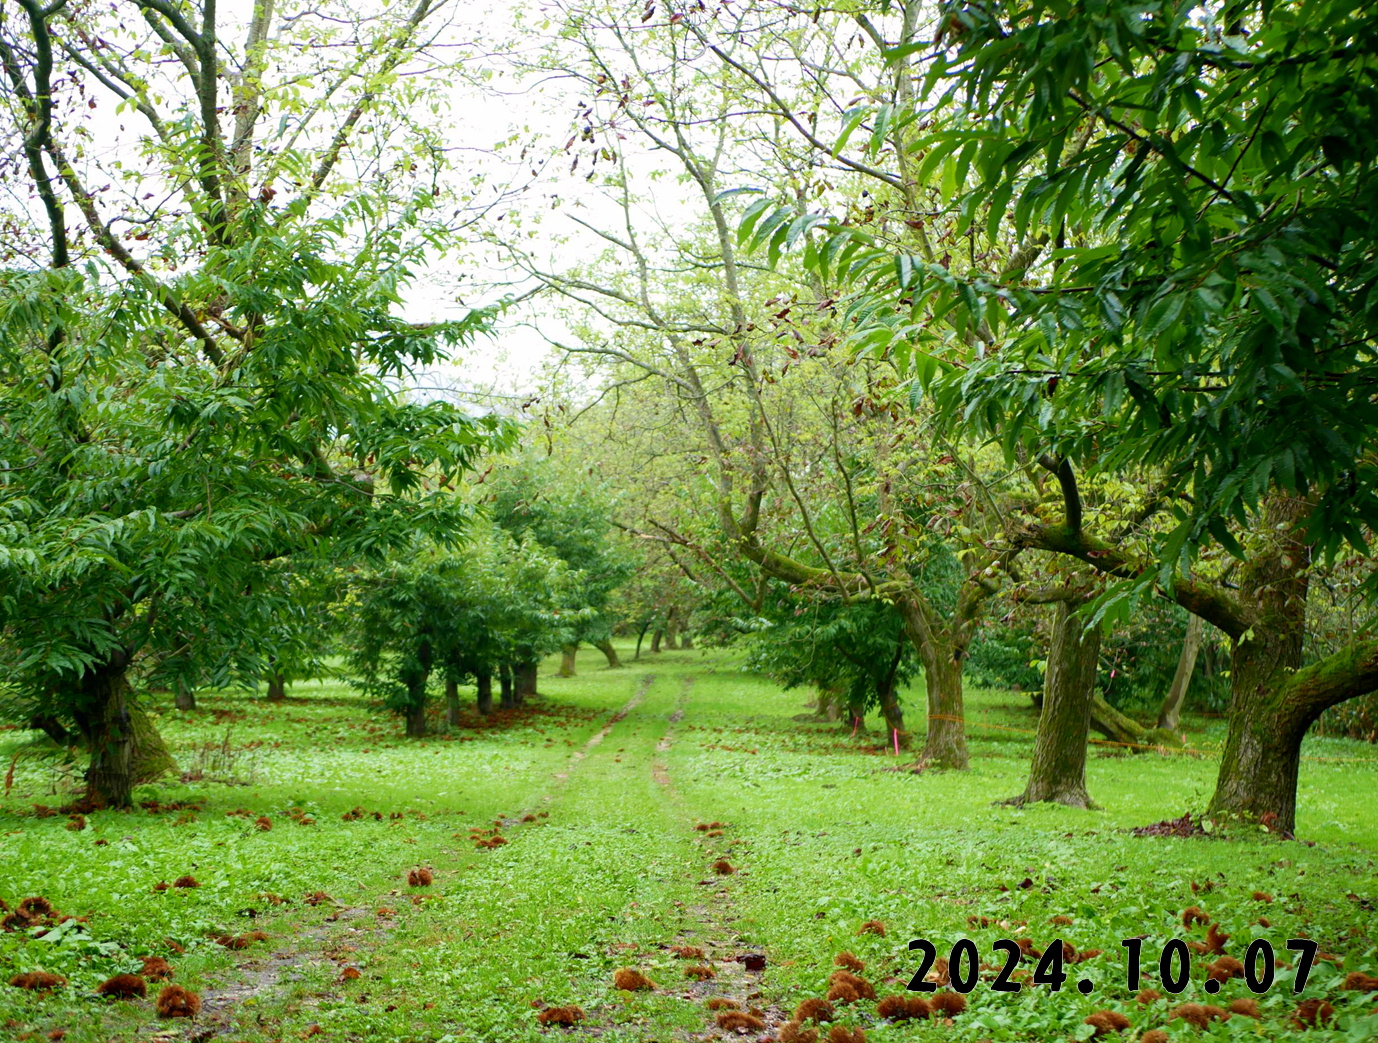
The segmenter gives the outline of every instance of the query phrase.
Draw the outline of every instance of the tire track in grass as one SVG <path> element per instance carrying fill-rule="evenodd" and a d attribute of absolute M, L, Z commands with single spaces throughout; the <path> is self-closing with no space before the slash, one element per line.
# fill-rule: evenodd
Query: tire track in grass
<path fill-rule="evenodd" d="M 759 972 L 749 970 L 740 958 L 747 955 L 741 934 L 736 925 L 740 918 L 729 881 L 740 867 L 734 867 L 732 872 L 697 880 L 696 885 L 711 888 L 705 900 L 692 906 L 688 910 L 699 923 L 698 937 L 677 939 L 677 945 L 696 945 L 705 951 L 706 963 L 716 971 L 714 979 L 689 983 L 689 992 L 702 1004 L 713 998 L 729 999 L 743 1012 L 754 1013 L 766 1023 L 766 1031 L 773 1033 L 778 1024 L 788 1019 L 788 1014 L 778 1008 L 757 1006 L 762 997 Z M 652 775 L 673 804 L 682 805 L 682 797 L 676 789 L 663 756 L 669 752 L 676 738 L 675 726 L 683 719 L 687 711 L 695 678 L 691 675 L 684 678 L 681 694 L 670 720 L 670 726 L 655 747 L 657 756 L 652 765 Z M 694 823 L 693 831 L 704 849 L 709 873 L 714 873 L 712 863 L 730 856 L 737 841 L 728 841 L 725 850 L 717 851 L 716 837 L 707 836 L 715 830 L 699 828 L 705 823 Z M 710 1029 L 718 1028 L 717 1015 L 709 1011 Z M 730 826 L 722 825 L 718 830 L 724 837 Z M 686 825 L 690 820 L 687 815 L 682 818 Z"/>
<path fill-rule="evenodd" d="M 203 990 L 201 1028 L 192 1033 L 192 1038 L 206 1039 L 234 1031 L 236 1010 L 244 1001 L 271 1002 L 282 986 L 290 986 L 306 978 L 306 972 L 320 969 L 331 963 L 352 965 L 366 961 L 369 954 L 387 944 L 393 932 L 380 915 L 370 916 L 370 908 L 336 902 L 337 910 L 322 923 L 298 926 L 298 937 L 308 942 L 308 947 L 276 951 L 265 957 L 250 958 L 227 972 L 238 979 L 217 988 Z M 563 768 L 553 774 L 554 788 L 533 801 L 534 807 L 551 803 L 568 782 L 572 773 L 609 734 L 640 705 L 656 678 L 654 674 L 643 675 L 635 692 L 581 748 L 573 753 Z M 497 816 L 504 827 L 522 822 L 524 814 Z M 395 888 L 377 896 L 384 902 L 407 893 Z M 343 927 L 332 931 L 331 925 L 343 921 Z M 329 996 L 317 994 L 316 1003 Z M 368 918 L 361 927 L 354 922 Z"/>
<path fill-rule="evenodd" d="M 645 674 L 637 689 L 629 701 L 616 711 L 603 728 L 588 739 L 583 748 L 572 754 L 566 768 L 553 774 L 558 786 L 567 783 L 570 775 L 597 746 L 602 743 L 615 726 L 631 714 L 641 703 L 656 678 L 656 674 Z M 549 803 L 554 797 L 554 792 L 541 797 L 540 803 Z"/>

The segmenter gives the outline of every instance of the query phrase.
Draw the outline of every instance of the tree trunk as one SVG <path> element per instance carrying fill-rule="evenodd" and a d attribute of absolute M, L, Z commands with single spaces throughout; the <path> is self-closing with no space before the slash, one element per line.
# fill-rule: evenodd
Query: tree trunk
<path fill-rule="evenodd" d="M 903 716 L 898 697 L 896 686 L 892 679 L 881 683 L 877 687 L 878 702 L 887 726 L 887 740 L 894 743 L 896 734 L 901 748 L 909 746 L 909 736 L 904 724 Z"/>
<path fill-rule="evenodd" d="M 661 652 L 661 643 L 664 632 L 662 629 L 656 629 L 653 634 L 651 646 L 651 650 L 652 654 Z"/>
<path fill-rule="evenodd" d="M 518 707 L 524 705 L 528 697 L 537 697 L 538 662 L 534 660 L 517 663 L 514 673 L 514 693 Z"/>
<path fill-rule="evenodd" d="M 1028 781 L 1024 793 L 1009 803 L 1017 804 L 1051 802 L 1079 808 L 1094 808 L 1086 788 L 1085 771 L 1088 737 L 1101 637 L 1099 625 L 1084 633 L 1082 620 L 1075 615 L 1075 604 L 1060 600 L 1055 606 L 1056 615 L 1045 678 L 1044 695 Z"/>
<path fill-rule="evenodd" d="M 267 700 L 273 702 L 280 702 L 285 700 L 285 680 L 282 674 L 272 670 L 267 676 Z"/>
<path fill-rule="evenodd" d="M 1196 614 L 1190 614 L 1179 660 L 1170 689 L 1159 711 L 1157 727 L 1175 732 L 1179 726 L 1181 713 L 1202 642 L 1204 621 Z"/>
<path fill-rule="evenodd" d="M 1308 505 L 1301 501 L 1278 497 L 1269 504 L 1262 528 L 1272 536 L 1271 543 L 1241 569 L 1239 596 L 1254 617 L 1250 631 L 1235 640 L 1231 658 L 1231 702 L 1226 737 L 1209 814 L 1257 821 L 1290 835 L 1295 827 L 1295 807 L 1301 741 L 1314 718 L 1283 699 L 1290 677 L 1301 664 L 1309 576 L 1310 550 L 1301 531 Z"/>
<path fill-rule="evenodd" d="M 666 617 L 664 634 L 665 638 L 664 647 L 669 650 L 674 650 L 678 648 L 678 621 L 677 608 L 672 607 Z"/>
<path fill-rule="evenodd" d="M 604 654 L 607 661 L 608 668 L 615 669 L 623 667 L 618 654 L 610 639 L 605 638 L 600 641 L 595 643 L 595 647 Z"/>
<path fill-rule="evenodd" d="M 694 647 L 691 634 L 686 631 L 680 635 L 679 647 L 686 650 Z"/>
<path fill-rule="evenodd" d="M 191 686 L 186 683 L 185 679 L 179 677 L 176 681 L 174 700 L 175 708 L 182 711 L 194 711 L 196 707 L 195 693 Z"/>
<path fill-rule="evenodd" d="M 558 673 L 559 677 L 573 677 L 576 673 L 576 657 L 578 646 L 577 644 L 564 646 L 561 651 L 561 664 Z"/>
<path fill-rule="evenodd" d="M 634 660 L 639 660 L 641 653 L 641 649 L 644 639 L 646 633 L 649 628 L 649 624 L 645 624 L 639 629 L 634 657 Z"/>
<path fill-rule="evenodd" d="M 423 638 L 418 645 L 415 661 L 405 665 L 401 678 L 407 686 L 408 696 L 405 714 L 406 727 L 404 732 L 408 738 L 420 738 L 426 735 L 427 684 L 432 666 L 432 652 L 428 641 Z"/>
<path fill-rule="evenodd" d="M 405 733 L 408 738 L 421 738 L 427 734 L 426 719 L 426 705 L 423 696 L 418 702 L 413 694 L 413 701 L 409 705 L 405 718 Z"/>
<path fill-rule="evenodd" d="M 449 726 L 459 725 L 461 709 L 459 701 L 458 684 L 457 678 L 453 676 L 447 676 L 445 683 L 445 690 L 447 714 L 446 719 Z"/>
<path fill-rule="evenodd" d="M 492 675 L 489 670 L 485 669 L 475 673 L 477 695 L 476 702 L 478 712 L 485 716 L 491 714 L 493 708 L 492 691 Z"/>
<path fill-rule="evenodd" d="M 843 694 L 840 689 L 823 687 L 817 687 L 816 710 L 817 716 L 830 722 L 836 722 L 840 720 L 842 714 Z"/>
<path fill-rule="evenodd" d="M 880 708 L 887 725 L 887 738 L 897 747 L 909 745 L 909 737 L 904 725 L 903 716 L 899 703 L 896 680 L 899 666 L 903 656 L 903 645 L 897 645 L 886 672 L 877 682 L 877 697 Z"/>
<path fill-rule="evenodd" d="M 928 732 L 921 759 L 935 766 L 957 769 L 967 769 L 969 761 L 965 734 L 963 694 L 963 673 L 961 659 L 941 654 L 924 657 L 928 710 Z"/>
<path fill-rule="evenodd" d="M 500 705 L 502 710 L 509 710 L 515 708 L 516 704 L 514 692 L 513 675 L 513 668 L 510 664 L 504 663 L 499 668 L 500 694 Z"/>
<path fill-rule="evenodd" d="M 87 802 L 96 807 L 127 808 L 132 806 L 133 785 L 155 779 L 175 766 L 152 721 L 134 702 L 127 676 L 127 659 L 121 655 L 116 661 L 89 672 L 82 679 L 83 710 L 77 715 L 78 726 L 89 749 L 90 757 L 85 777 Z"/>

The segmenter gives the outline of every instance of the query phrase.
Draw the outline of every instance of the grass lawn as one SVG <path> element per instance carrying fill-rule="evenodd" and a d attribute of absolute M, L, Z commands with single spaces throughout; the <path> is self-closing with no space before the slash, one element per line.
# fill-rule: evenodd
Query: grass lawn
<path fill-rule="evenodd" d="M 901 772 L 876 719 L 859 735 L 805 716 L 804 696 L 740 671 L 730 654 L 694 650 L 663 653 L 613 672 L 587 651 L 574 679 L 541 674 L 542 699 L 515 716 L 407 742 L 399 721 L 370 708 L 341 684 L 298 685 L 285 704 L 235 692 L 200 694 L 197 712 L 163 709 L 160 724 L 183 768 L 201 768 L 204 779 L 143 788 L 154 809 L 70 818 L 34 810 L 67 801 L 52 766 L 20 758 L 0 813 L 0 900 L 42 896 L 71 919 L 54 930 L 0 932 L 2 980 L 36 969 L 61 974 L 68 984 L 46 995 L 0 985 L 0 1038 L 86 1041 L 171 1039 L 452 1041 L 588 1036 L 610 1041 L 738 1038 L 717 1024 L 705 1001 L 720 996 L 760 1015 L 744 1039 L 772 1038 L 801 1001 L 825 995 L 838 953 L 852 952 L 880 996 L 903 994 L 920 960 L 909 939 L 928 938 L 942 957 L 965 936 L 996 971 L 998 938 L 1029 938 L 1040 950 L 1055 938 L 1102 954 L 1068 966 L 1066 986 L 1001 993 L 980 981 L 955 1019 L 886 1020 L 871 1000 L 836 1004 L 837 1025 L 863 1028 L 869 1041 L 1088 1039 L 1096 1029 L 1084 1019 L 1099 1008 L 1126 1015 L 1125 1041 L 1160 1027 L 1176 1039 L 1378 1039 L 1378 996 L 1339 987 L 1350 972 L 1377 974 L 1378 753 L 1364 744 L 1313 738 L 1306 747 L 1298 815 L 1301 843 L 1252 834 L 1208 840 L 1134 836 L 1129 829 L 1203 808 L 1214 777 L 1212 756 L 1091 755 L 1088 785 L 1103 810 L 1013 809 L 992 803 L 1021 790 L 1035 721 L 1026 697 L 1004 692 L 969 692 L 970 772 Z M 1145 985 L 1158 985 L 1158 955 L 1171 938 L 1205 942 L 1207 926 L 1183 927 L 1183 909 L 1194 904 L 1230 938 L 1224 951 L 1239 958 L 1252 938 L 1266 938 L 1288 964 L 1287 940 L 1308 934 L 1323 952 L 1299 998 L 1285 969 L 1257 1000 L 1258 1014 L 1192 1026 L 1169 1015 L 1181 1002 L 1226 1005 L 1252 995 L 1238 978 L 1207 995 L 1205 965 L 1217 955 L 1197 955 L 1184 992 L 1142 1004 L 1126 988 L 1124 939 L 1143 936 Z M 146 999 L 102 1000 L 94 987 L 158 955 L 203 1002 L 196 1020 L 158 1020 L 152 982 Z M 1299 999 L 1324 997 L 1336 1011 L 1330 1022 L 1304 1031 L 1291 1024 Z M 577 1005 L 586 1016 L 572 1031 L 540 1024 L 542 1007 Z M 641 970 L 657 987 L 636 993 L 614 987 L 618 968 Z M 1188 721 L 1196 747 L 1219 743 L 1221 722 Z M 10 732 L 0 750 L 7 763 L 26 734 Z M 748 971 L 736 955 L 764 955 L 764 971 Z M 411 887 L 408 872 L 426 868 L 434 882 Z M 910 692 L 907 712 L 921 726 L 921 697 Z M 704 957 L 679 958 L 675 946 L 701 947 Z M 857 934 L 871 920 L 886 932 Z"/>

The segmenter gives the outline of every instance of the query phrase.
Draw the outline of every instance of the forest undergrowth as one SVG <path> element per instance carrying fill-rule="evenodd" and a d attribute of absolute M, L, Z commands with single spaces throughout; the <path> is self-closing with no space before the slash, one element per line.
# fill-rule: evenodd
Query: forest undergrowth
<path fill-rule="evenodd" d="M 51 989 L 2 988 L 0 1033 L 5 1039 L 128 1040 L 530 1040 L 568 1035 L 612 1040 L 800 1039 L 936 1040 L 1153 1039 L 1378 1039 L 1376 947 L 1378 760 L 1367 745 L 1332 739 L 1307 740 L 1296 842 L 1251 831 L 1186 839 L 1133 832 L 1205 808 L 1221 723 L 1188 719 L 1192 752 L 1161 756 L 1098 747 L 1088 762 L 1088 785 L 1101 811 L 999 805 L 1022 788 L 1035 718 L 1025 694 L 975 690 L 968 696 L 971 771 L 915 771 L 909 750 L 896 757 L 877 718 L 853 729 L 812 717 L 800 692 L 783 692 L 721 652 L 689 650 L 644 657 L 615 672 L 586 659 L 573 679 L 542 670 L 541 697 L 525 710 L 478 718 L 417 742 L 339 683 L 300 684 L 284 704 L 241 692 L 201 693 L 196 712 L 163 711 L 159 724 L 187 778 L 140 789 L 135 812 L 68 812 L 60 771 L 21 756 L 0 810 L 3 981 L 38 972 L 60 976 Z M 1228 964 L 1261 937 L 1290 965 L 1287 939 L 1310 937 L 1320 954 L 1300 997 L 1286 968 L 1256 997 Z M 971 938 L 986 969 L 973 991 L 960 997 L 935 962 L 936 994 L 905 991 L 921 957 L 907 943 L 921 937 L 945 958 L 959 939 Z M 1137 994 L 1126 987 L 1124 939 L 1142 938 L 1145 989 L 1159 989 L 1157 955 L 1175 938 L 1192 947 L 1192 978 L 1180 995 Z M 1055 938 L 1065 942 L 1067 984 L 1054 995 L 1027 978 Z M 993 992 L 1000 938 L 1023 940 L 1018 993 Z M 169 980 L 200 998 L 197 1017 L 160 1020 L 154 1002 Z M 144 975 L 146 994 L 111 998 L 96 990 L 118 974 Z M 907 692 L 906 713 L 921 723 L 920 694 Z M 24 735 L 14 731 L 0 749 L 8 763 Z"/>

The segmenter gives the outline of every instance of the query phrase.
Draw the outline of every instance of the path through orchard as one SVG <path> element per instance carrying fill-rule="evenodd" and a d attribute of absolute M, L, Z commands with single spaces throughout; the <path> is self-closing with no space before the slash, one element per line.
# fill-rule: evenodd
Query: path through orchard
<path fill-rule="evenodd" d="M 468 999 L 477 1013 L 443 1020 L 439 1026 L 454 1037 L 504 1035 L 516 1028 L 512 1021 L 537 1024 L 545 1006 L 579 1006 L 581 1031 L 690 1038 L 716 1026 L 707 999 L 726 999 L 774 1024 L 788 1015 L 767 1003 L 743 955 L 760 953 L 738 929 L 732 889 L 749 871 L 749 845 L 730 824 L 695 811 L 675 787 L 666 762 L 681 726 L 692 718 L 695 675 L 674 668 L 665 676 L 633 668 L 606 677 L 606 682 L 633 692 L 557 771 L 514 780 L 509 808 L 491 820 L 472 843 L 417 855 L 434 876 L 432 886 L 393 889 L 376 896 L 379 908 L 412 907 L 403 924 L 364 905 L 343 905 L 307 936 L 308 945 L 267 961 L 276 974 L 270 981 L 253 962 L 235 969 L 253 984 L 253 1002 L 246 1005 L 243 985 L 209 990 L 206 1007 L 219 1031 L 233 1036 L 262 1024 L 264 1008 L 276 1006 L 293 1023 L 313 1009 L 322 1013 L 302 1029 L 324 1024 L 327 1012 L 352 1001 L 351 1021 L 374 1021 L 358 1007 L 380 1008 L 388 1029 L 375 1021 L 372 1031 L 398 1031 L 396 1014 L 443 981 L 448 1000 Z M 302 964 L 337 967 L 332 986 L 290 1000 L 280 992 L 302 979 Z M 643 972 L 656 986 L 637 996 L 615 988 L 614 973 L 623 967 Z M 531 972 L 552 962 L 564 964 L 565 976 Z M 434 999 L 421 1001 L 423 1013 L 448 1005 Z"/>
<path fill-rule="evenodd" d="M 720 651 L 667 652 L 616 671 L 584 662 L 576 678 L 541 675 L 543 697 L 521 712 L 485 720 L 470 712 L 452 733 L 407 741 L 396 723 L 343 689 L 304 687 L 283 706 L 229 693 L 203 693 L 196 712 L 165 716 L 163 726 L 184 765 L 204 746 L 239 745 L 243 786 L 199 780 L 169 787 L 149 812 L 93 814 L 80 832 L 22 809 L 41 799 L 41 778 L 22 766 L 10 804 L 0 805 L 7 859 L 0 859 L 0 899 L 43 893 L 61 910 L 84 914 L 93 946 L 54 966 L 71 986 L 47 998 L 0 992 L 6 1029 L 16 1035 L 66 1029 L 66 1040 L 384 1041 L 408 1043 L 569 1038 L 674 1043 L 729 1037 L 707 1001 L 726 998 L 765 1023 L 745 1038 L 772 1036 L 802 1000 L 824 996 L 839 953 L 852 953 L 881 996 L 902 993 L 914 969 L 908 939 L 926 936 L 942 951 L 969 935 L 987 960 L 999 937 L 1064 938 L 1078 950 L 1105 950 L 1074 971 L 1095 981 L 1093 994 L 1003 996 L 979 987 L 955 1024 L 885 1022 L 872 1001 L 838 1007 L 838 1021 L 884 1041 L 1072 1038 L 1094 1009 L 1122 1010 L 1143 1031 L 1166 1023 L 1167 1001 L 1140 1007 L 1124 989 L 1120 939 L 1145 934 L 1149 952 L 1182 935 L 1182 908 L 1199 904 L 1235 938 L 1252 938 L 1265 911 L 1278 945 L 1301 929 L 1350 962 L 1332 971 L 1366 970 L 1374 912 L 1355 899 L 1371 892 L 1378 827 L 1346 794 L 1378 794 L 1378 772 L 1362 764 L 1314 761 L 1302 783 L 1315 847 L 1269 841 L 1193 842 L 1133 835 L 1128 828 L 1179 815 L 1210 781 L 1210 760 L 1091 757 L 1087 776 L 1103 812 L 995 804 L 1021 788 L 1029 757 L 1027 698 L 973 691 L 968 712 L 996 728 L 973 731 L 970 772 L 913 774 L 901 771 L 876 718 L 855 734 L 809 715 L 800 692 L 784 692 Z M 90 994 L 96 983 L 152 954 L 165 956 L 204 1003 L 194 1022 L 158 1021 L 150 999 L 102 1004 Z M 0 954 L 23 970 L 53 958 L 0 933 Z M 1282 1039 L 1293 1001 L 1279 988 L 1263 1007 Z M 585 1015 L 571 1030 L 541 1025 L 544 1009 L 570 1005 Z M 646 974 L 656 988 L 632 993 L 614 985 L 622 967 Z M 214 941 L 257 929 L 268 937 L 231 950 Z M 193 874 L 201 887 L 157 889 L 154 884 Z M 429 870 L 430 886 L 409 886 L 409 871 Z M 763 955 L 763 970 L 748 970 L 737 956 Z M 1207 1000 L 1196 980 L 1182 999 Z M 858 933 L 869 920 L 887 933 Z M 704 950 L 684 960 L 676 947 Z"/>

